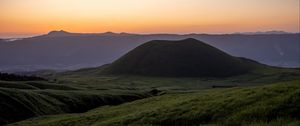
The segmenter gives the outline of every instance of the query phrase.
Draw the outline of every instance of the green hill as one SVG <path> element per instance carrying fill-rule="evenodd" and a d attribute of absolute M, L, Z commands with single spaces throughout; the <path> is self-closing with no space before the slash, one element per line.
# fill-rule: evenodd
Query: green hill
<path fill-rule="evenodd" d="M 137 75 L 158 76 L 183 77 L 201 77 L 205 76 L 214 77 L 226 77 L 230 76 L 243 74 L 249 72 L 253 70 L 258 66 L 262 66 L 262 65 L 254 61 L 249 60 L 244 58 L 239 58 L 231 56 L 220 50 L 202 42 L 195 39 L 188 39 L 177 41 L 172 41 L 156 40 L 145 43 L 131 51 L 113 63 L 105 69 L 105 73 L 114 74 L 133 74 Z"/>
<path fill-rule="evenodd" d="M 54 84 L 43 82 L 10 82 L 0 81 L 0 125 L 8 124 L 14 122 L 19 121 L 33 117 L 52 114 L 71 113 L 84 112 L 91 109 L 101 106 L 106 105 L 115 105 L 143 98 L 152 96 L 152 93 L 148 90 L 141 91 L 118 90 L 110 89 L 112 90 L 96 90 L 80 88 L 77 88 L 61 84 Z"/>
<path fill-rule="evenodd" d="M 143 125 L 159 125 L 164 126 L 175 125 L 180 126 L 203 125 L 238 126 L 242 125 L 249 126 L 284 126 L 282 125 L 297 126 L 300 124 L 300 103 L 300 81 L 290 81 L 288 82 L 282 82 L 271 85 L 264 86 L 222 89 L 212 89 L 186 93 L 176 93 L 153 97 L 132 102 L 116 106 L 108 106 L 100 107 L 84 113 L 78 114 L 57 115 L 53 116 L 46 116 L 30 119 L 10 125 L 8 126 L 82 126 L 93 125 L 97 126 L 128 125 L 138 126 Z"/>

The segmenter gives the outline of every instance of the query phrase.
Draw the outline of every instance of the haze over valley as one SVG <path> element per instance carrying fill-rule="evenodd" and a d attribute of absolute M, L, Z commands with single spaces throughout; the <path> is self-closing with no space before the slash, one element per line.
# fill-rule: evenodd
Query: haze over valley
<path fill-rule="evenodd" d="M 112 62 L 130 50 L 145 42 L 152 40 L 177 40 L 187 38 L 194 38 L 205 42 L 234 56 L 243 57 L 255 60 L 259 62 L 273 66 L 288 67 L 300 67 L 299 59 L 300 55 L 299 50 L 299 33 L 284 33 L 280 32 L 280 34 L 273 33 L 255 34 L 213 34 L 186 34 L 182 35 L 174 34 L 141 34 L 119 33 L 105 32 L 107 33 L 72 33 L 64 31 L 52 31 L 47 34 L 33 37 L 14 40 L 6 42 L 0 42 L 0 58 L 3 60 L 0 63 L 0 71 L 11 72 L 33 71 L 40 70 L 51 69 L 60 71 L 65 70 L 73 70 L 88 67 L 94 67 L 110 63 Z"/>

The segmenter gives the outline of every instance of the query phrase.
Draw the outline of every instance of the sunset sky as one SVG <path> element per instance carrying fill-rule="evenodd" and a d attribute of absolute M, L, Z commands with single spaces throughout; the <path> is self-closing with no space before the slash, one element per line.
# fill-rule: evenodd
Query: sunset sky
<path fill-rule="evenodd" d="M 72 32 L 80 32 L 85 33 L 110 31 L 115 32 L 146 33 L 222 33 L 257 31 L 282 30 L 290 32 L 299 32 L 299 0 L 0 0 L 0 37 L 14 37 L 27 36 L 47 33 L 52 30 L 64 30 Z"/>

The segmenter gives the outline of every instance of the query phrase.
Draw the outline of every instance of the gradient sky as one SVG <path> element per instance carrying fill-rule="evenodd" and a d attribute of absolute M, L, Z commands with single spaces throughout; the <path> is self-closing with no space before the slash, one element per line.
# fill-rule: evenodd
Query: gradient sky
<path fill-rule="evenodd" d="M 292 32 L 299 32 L 299 0 L 0 0 L 0 37 L 10 37 L 31 35 L 47 33 L 52 30 L 64 30 L 72 32 L 104 32 L 108 31 L 119 32 L 144 33 L 230 33 L 235 32 L 258 31 L 281 30 Z"/>

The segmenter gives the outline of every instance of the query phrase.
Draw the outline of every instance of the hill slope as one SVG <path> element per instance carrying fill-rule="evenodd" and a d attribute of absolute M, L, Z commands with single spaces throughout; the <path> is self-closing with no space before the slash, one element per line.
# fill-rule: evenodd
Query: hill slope
<path fill-rule="evenodd" d="M 140 46 L 131 51 L 116 61 L 106 68 L 106 73 L 115 74 L 133 74 L 142 75 L 159 76 L 192 77 L 201 76 L 224 77 L 236 75 L 243 74 L 255 69 L 255 67 L 260 65 L 260 64 L 250 60 L 246 59 L 238 58 L 231 56 L 220 50 L 202 42 L 195 39 L 190 38 L 178 41 L 171 41 L 157 40 L 151 41 Z"/>
<path fill-rule="evenodd" d="M 101 126 L 122 125 L 188 125 L 186 126 L 210 124 L 234 126 L 242 125 L 249 126 L 262 125 L 266 126 L 283 125 L 298 126 L 300 123 L 300 118 L 298 113 L 300 112 L 300 92 L 299 81 L 289 81 L 266 86 L 240 88 L 220 89 L 215 89 L 205 90 L 189 93 L 178 93 L 149 98 L 128 103 L 117 106 L 107 106 L 98 108 L 82 114 L 72 114 L 40 117 L 23 121 L 9 126 L 67 126 L 71 125 L 78 126 L 97 125 Z"/>
<path fill-rule="evenodd" d="M 69 113 L 84 112 L 93 108 L 105 105 L 115 105 L 147 97 L 151 97 L 152 93 L 148 91 L 137 91 L 115 90 L 94 90 L 82 89 L 60 84 L 48 84 L 45 82 L 10 82 L 0 81 L 0 126 L 6 124 L 26 119 L 33 117 L 44 115 L 54 114 Z"/>

